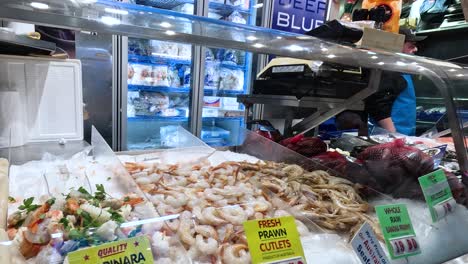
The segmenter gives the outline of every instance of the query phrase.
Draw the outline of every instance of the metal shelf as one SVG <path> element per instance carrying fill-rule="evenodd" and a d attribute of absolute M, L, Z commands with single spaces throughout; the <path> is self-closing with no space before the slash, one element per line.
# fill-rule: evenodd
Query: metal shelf
<path fill-rule="evenodd" d="M 51 42 L 40 40 L 32 39 L 26 36 L 17 35 L 11 32 L 0 31 L 0 53 L 4 54 L 25 55 L 36 54 L 49 55 L 56 50 L 56 44 Z"/>
<path fill-rule="evenodd" d="M 145 121 L 149 120 L 153 121 L 174 122 L 186 122 L 190 119 L 186 117 L 171 117 L 151 116 L 137 116 L 133 117 L 128 117 L 128 121 L 130 122 L 139 121 Z M 219 121 L 239 121 L 245 119 L 242 117 L 203 117 L 203 121 L 214 121 L 212 120 Z"/>
<path fill-rule="evenodd" d="M 207 96 L 226 97 L 233 97 L 244 94 L 245 93 L 242 89 L 242 91 L 228 90 L 222 90 L 205 87 L 204 91 L 204 95 Z"/>
<path fill-rule="evenodd" d="M 148 91 L 152 92 L 171 93 L 189 93 L 191 89 L 189 88 L 181 87 L 183 88 L 170 87 L 160 86 L 156 86 L 136 85 L 128 85 L 128 91 Z"/>
<path fill-rule="evenodd" d="M 153 55 L 153 56 L 138 55 L 134 54 L 129 54 L 128 57 L 128 61 L 131 63 L 146 63 L 155 64 L 160 65 L 158 64 L 175 65 L 190 65 L 192 60 L 188 59 L 173 58 L 171 57 L 157 56 Z"/>

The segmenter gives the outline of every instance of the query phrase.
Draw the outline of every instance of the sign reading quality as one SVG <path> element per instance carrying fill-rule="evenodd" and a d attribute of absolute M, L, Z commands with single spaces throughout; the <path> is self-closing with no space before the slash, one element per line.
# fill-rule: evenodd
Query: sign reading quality
<path fill-rule="evenodd" d="M 419 245 L 416 239 L 416 235 L 413 228 L 408 212 L 407 208 L 405 204 L 393 204 L 389 205 L 376 206 L 375 208 L 387 247 L 391 257 L 393 259 L 401 258 L 419 254 L 421 253 Z"/>
<path fill-rule="evenodd" d="M 148 238 L 143 236 L 133 238 L 109 243 L 69 253 L 68 256 L 70 264 L 112 264 L 116 263 L 135 264 L 153 264 L 153 257 L 150 244 Z"/>
<path fill-rule="evenodd" d="M 244 222 L 244 227 L 253 264 L 262 263 L 279 263 L 306 264 L 304 254 L 295 222 L 294 217 L 290 216 L 285 217 L 255 220 Z"/>

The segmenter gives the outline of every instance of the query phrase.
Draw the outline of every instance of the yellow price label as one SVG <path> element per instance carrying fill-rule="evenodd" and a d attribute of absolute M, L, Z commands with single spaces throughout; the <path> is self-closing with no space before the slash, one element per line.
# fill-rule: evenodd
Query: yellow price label
<path fill-rule="evenodd" d="M 295 222 L 294 217 L 290 216 L 285 217 L 255 220 L 244 222 L 244 227 L 253 264 L 262 263 L 285 263 L 304 264 L 306 263 L 302 246 Z"/>
<path fill-rule="evenodd" d="M 153 264 L 153 257 L 149 240 L 145 235 L 138 237 L 107 243 L 97 246 L 73 252 L 68 254 L 69 263 L 72 264 L 142 264 Z"/>

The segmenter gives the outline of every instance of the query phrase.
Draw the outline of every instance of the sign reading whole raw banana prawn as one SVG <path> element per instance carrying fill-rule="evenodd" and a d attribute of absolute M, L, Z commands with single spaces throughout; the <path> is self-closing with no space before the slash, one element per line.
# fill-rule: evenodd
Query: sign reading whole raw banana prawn
<path fill-rule="evenodd" d="M 375 206 L 375 210 L 378 217 L 387 248 L 392 259 L 404 258 L 415 255 L 420 254 L 421 250 L 415 234 L 407 208 L 405 204 L 392 204 L 388 205 Z"/>
<path fill-rule="evenodd" d="M 277 264 L 281 263 L 302 264 L 306 263 L 302 246 L 296 226 L 294 217 L 290 216 L 285 217 L 255 220 L 244 222 L 244 230 L 246 234 L 249 248 L 253 264 L 262 263 L 273 263 Z"/>

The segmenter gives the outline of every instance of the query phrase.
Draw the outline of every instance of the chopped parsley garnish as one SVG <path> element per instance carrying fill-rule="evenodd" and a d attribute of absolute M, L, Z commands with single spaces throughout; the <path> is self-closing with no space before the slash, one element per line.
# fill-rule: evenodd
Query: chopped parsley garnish
<path fill-rule="evenodd" d="M 111 220 L 112 220 L 120 224 L 124 222 L 125 222 L 125 220 L 119 212 L 115 210 L 111 209 L 108 210 L 108 211 L 111 215 Z"/>
<path fill-rule="evenodd" d="M 63 224 L 64 227 L 67 228 L 69 224 L 69 220 L 65 217 L 64 217 L 60 219 L 59 223 Z"/>
<path fill-rule="evenodd" d="M 47 200 L 46 203 L 50 206 L 51 206 L 55 203 L 56 199 L 57 198 L 51 198 Z"/>
<path fill-rule="evenodd" d="M 36 209 L 40 207 L 40 205 L 34 204 L 33 205 L 34 197 L 30 197 L 30 198 L 24 200 L 22 205 L 21 205 L 17 208 L 20 210 L 24 210 L 28 213 L 29 213 L 36 210 Z"/>
<path fill-rule="evenodd" d="M 81 187 L 78 189 L 78 193 L 79 192 L 84 195 L 85 200 L 86 199 L 88 199 L 92 198 L 92 196 L 85 188 Z"/>
<path fill-rule="evenodd" d="M 101 184 L 96 184 L 96 187 L 97 191 L 95 193 L 95 199 L 100 200 L 98 201 L 103 201 L 105 199 L 106 195 L 106 193 L 103 185 Z"/>

